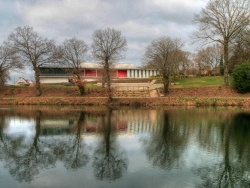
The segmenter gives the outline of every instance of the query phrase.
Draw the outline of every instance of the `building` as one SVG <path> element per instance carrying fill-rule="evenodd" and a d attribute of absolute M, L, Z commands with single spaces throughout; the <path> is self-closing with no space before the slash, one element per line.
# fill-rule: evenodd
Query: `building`
<path fill-rule="evenodd" d="M 117 64 L 112 67 L 111 68 L 111 78 L 113 79 L 130 78 L 148 78 L 151 76 L 155 76 L 160 74 L 159 70 L 153 69 L 133 68 L 135 67 L 131 64 Z M 58 83 L 69 82 L 69 80 L 72 75 L 70 75 L 70 68 L 48 67 L 40 67 L 40 82 L 43 83 Z M 88 81 L 93 81 L 101 79 L 103 76 L 103 70 L 100 65 L 101 64 L 93 63 L 83 63 L 81 64 L 82 68 L 82 78 Z"/>
<path fill-rule="evenodd" d="M 13 84 L 16 85 L 22 86 L 20 85 L 25 86 L 27 86 L 33 84 L 33 82 L 31 81 L 27 81 L 29 80 L 22 78 L 24 77 L 21 77 Z"/>

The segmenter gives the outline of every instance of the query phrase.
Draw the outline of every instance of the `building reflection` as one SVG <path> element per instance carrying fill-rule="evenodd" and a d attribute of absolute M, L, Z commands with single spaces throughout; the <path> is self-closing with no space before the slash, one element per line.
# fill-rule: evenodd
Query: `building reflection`
<path fill-rule="evenodd" d="M 139 110 L 135 112 L 114 111 L 111 118 L 113 122 L 111 126 L 113 131 L 123 134 L 130 134 L 147 133 L 156 132 L 161 128 L 157 124 L 157 110 L 151 110 L 149 111 L 145 110 Z M 78 120 L 58 119 L 42 119 L 41 122 L 41 134 L 45 136 L 48 135 L 60 135 L 74 133 L 75 128 L 78 123 Z M 92 114 L 88 112 L 84 112 L 86 117 L 85 118 L 84 126 L 82 130 L 82 134 L 90 135 L 102 131 L 103 125 L 102 120 L 103 114 Z"/>

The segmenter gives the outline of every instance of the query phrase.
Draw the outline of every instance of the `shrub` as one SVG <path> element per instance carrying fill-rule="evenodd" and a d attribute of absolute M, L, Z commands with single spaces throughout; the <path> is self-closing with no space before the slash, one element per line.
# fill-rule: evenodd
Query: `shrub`
<path fill-rule="evenodd" d="M 241 93 L 245 93 L 250 92 L 250 63 L 249 61 L 245 61 L 240 64 L 235 66 L 235 67 L 232 74 L 233 76 L 233 85 L 238 92 Z"/>

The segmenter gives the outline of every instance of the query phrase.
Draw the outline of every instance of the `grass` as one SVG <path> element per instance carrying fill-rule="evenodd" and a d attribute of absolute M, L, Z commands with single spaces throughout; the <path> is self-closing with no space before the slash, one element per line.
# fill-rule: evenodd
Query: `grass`
<path fill-rule="evenodd" d="M 42 84 L 40 85 L 44 88 L 51 88 L 66 89 L 70 89 L 75 88 L 77 87 L 69 83 L 53 83 L 51 84 Z M 26 88 L 30 86 L 20 85 L 9 85 L 5 87 L 8 88 Z M 92 83 L 88 83 L 84 86 L 87 88 L 100 88 L 100 86 L 98 86 Z"/>
<path fill-rule="evenodd" d="M 224 82 L 224 78 L 220 76 L 215 76 L 211 77 L 204 77 L 186 78 L 176 80 L 175 84 L 170 87 L 174 88 L 185 88 L 200 87 L 217 86 L 223 86 Z"/>
<path fill-rule="evenodd" d="M 69 89 L 78 87 L 71 84 L 67 83 L 69 84 L 57 84 L 43 85 L 43 87 L 57 88 L 64 89 Z M 92 83 L 87 83 L 85 86 L 86 89 L 91 88 L 89 89 L 100 88 L 100 86 L 98 86 Z"/>
<path fill-rule="evenodd" d="M 101 88 L 101 86 L 97 86 L 96 84 L 88 83 L 87 85 L 86 83 L 86 88 L 91 88 L 89 89 L 93 88 L 93 89 L 97 88 Z"/>
<path fill-rule="evenodd" d="M 25 88 L 29 86 L 25 85 L 7 85 L 4 87 L 9 88 Z"/>

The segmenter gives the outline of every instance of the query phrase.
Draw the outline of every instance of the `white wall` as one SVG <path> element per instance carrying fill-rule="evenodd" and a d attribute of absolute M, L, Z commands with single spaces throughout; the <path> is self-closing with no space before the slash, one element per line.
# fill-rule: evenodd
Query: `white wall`
<path fill-rule="evenodd" d="M 43 83 L 63 83 L 68 82 L 68 77 L 63 77 L 65 78 L 61 77 L 62 78 L 54 77 L 40 77 L 40 82 Z"/>

